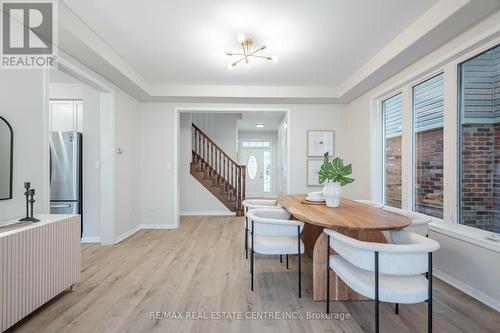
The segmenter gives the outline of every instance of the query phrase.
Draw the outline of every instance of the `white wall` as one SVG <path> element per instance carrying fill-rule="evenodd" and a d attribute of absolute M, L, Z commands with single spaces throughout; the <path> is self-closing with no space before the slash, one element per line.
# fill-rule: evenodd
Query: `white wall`
<path fill-rule="evenodd" d="M 485 31 L 498 30 L 500 13 L 492 16 L 465 32 L 378 86 L 351 102 L 348 106 L 348 140 L 349 144 L 348 159 L 353 163 L 353 175 L 356 180 L 350 187 L 349 195 L 356 198 L 365 199 L 370 198 L 372 187 L 372 181 L 379 181 L 378 176 L 374 175 L 372 180 L 371 170 L 377 167 L 370 158 L 372 146 L 377 139 L 371 136 L 373 111 L 372 101 L 373 97 L 388 92 L 425 76 L 434 71 L 445 68 L 448 73 L 455 71 L 457 67 L 447 65 L 446 59 L 462 56 L 467 51 L 455 51 L 467 45 L 471 49 L 478 47 L 494 38 L 498 38 L 500 32 L 482 42 L 478 39 Z M 457 225 L 451 222 L 436 221 L 432 228 L 431 237 L 437 239 L 441 243 L 441 248 L 436 254 L 435 267 L 436 275 L 463 291 L 500 310 L 500 268 L 494 264 L 500 261 L 500 250 L 496 244 L 470 228 Z M 445 118 L 454 119 L 456 112 L 455 102 L 445 96 Z M 446 80 L 445 92 L 456 91 L 456 79 Z M 452 160 L 449 168 L 445 167 L 445 176 L 454 180 L 452 167 L 456 164 Z M 447 140 L 451 137 L 445 136 L 445 155 L 455 146 Z M 456 135 L 455 131 L 445 128 L 452 136 Z M 403 149 L 408 149 L 407 145 L 403 145 Z M 445 204 L 450 198 L 445 198 Z M 462 236 L 456 238 L 457 233 Z"/>
<path fill-rule="evenodd" d="M 296 105 L 290 108 L 290 119 L 288 127 L 290 138 L 290 186 L 289 193 L 304 193 L 321 190 L 321 186 L 308 186 L 306 176 L 307 144 L 307 130 L 333 130 L 334 134 L 334 155 L 344 158 L 345 162 L 350 162 L 347 154 L 350 149 L 348 138 L 347 123 L 348 118 L 346 105 L 338 104 L 333 105 Z M 345 195 L 350 195 L 350 184 L 344 188 Z"/>
<path fill-rule="evenodd" d="M 227 214 L 232 213 L 225 206 L 202 185 L 190 174 L 190 165 L 192 158 L 192 144 L 191 125 L 195 117 L 197 121 L 196 125 L 211 137 L 215 132 L 216 124 L 200 121 L 200 115 L 188 113 L 182 113 L 180 116 L 180 125 L 179 164 L 180 209 L 181 215 L 216 214 Z M 226 118 L 221 115 L 217 115 L 218 120 L 223 120 L 217 134 L 216 144 L 223 148 L 223 147 L 233 148 L 236 138 L 235 131 L 236 121 L 231 114 Z M 202 119 L 212 119 L 204 114 Z M 234 149 L 230 152 L 235 155 Z"/>
<path fill-rule="evenodd" d="M 469 294 L 499 311 L 500 311 L 500 289 L 499 285 L 500 277 L 500 271 L 498 264 L 500 257 L 499 251 L 492 248 L 488 248 L 451 235 L 439 228 L 431 228 L 430 237 L 436 240 L 440 243 L 441 247 L 434 255 L 434 275 L 448 283 Z"/>
<path fill-rule="evenodd" d="M 49 208 L 48 165 L 48 129 L 47 116 L 48 98 L 45 94 L 44 88 L 46 79 L 42 70 L 2 70 L 0 77 L 0 113 L 12 126 L 14 133 L 14 146 L 13 157 L 14 161 L 13 178 L 13 200 L 0 200 L 0 220 L 23 217 L 25 213 L 24 181 L 29 181 L 36 190 L 34 213 L 47 213 Z"/>
<path fill-rule="evenodd" d="M 119 239 L 125 236 L 132 231 L 136 230 L 141 223 L 140 216 L 140 148 L 141 150 L 140 139 L 141 128 L 140 123 L 139 102 L 122 91 L 118 89 L 115 93 L 115 144 L 117 148 L 121 148 L 123 152 L 115 156 L 115 192 L 116 222 L 115 235 Z"/>
<path fill-rule="evenodd" d="M 166 103 L 141 103 L 139 111 L 140 123 L 140 198 L 141 212 L 140 219 L 142 224 L 146 225 L 162 227 L 174 227 L 176 223 L 174 219 L 174 213 L 177 208 L 174 203 L 174 193 L 178 190 L 174 188 L 174 149 L 175 117 L 174 106 Z"/>
<path fill-rule="evenodd" d="M 101 225 L 100 215 L 101 213 L 101 203 L 100 184 L 101 180 L 100 171 L 95 164 L 100 161 L 101 156 L 100 115 L 100 97 L 97 91 L 85 85 L 84 84 L 82 97 L 83 103 L 83 178 L 84 182 L 83 193 L 83 237 L 100 237 Z"/>
<path fill-rule="evenodd" d="M 371 186 L 371 162 L 370 158 L 371 148 L 371 131 L 369 95 L 364 95 L 348 105 L 348 116 L 347 127 L 349 147 L 346 158 L 352 163 L 352 177 L 356 180 L 349 185 L 349 195 L 355 199 L 369 199 Z"/>
<path fill-rule="evenodd" d="M 83 99 L 83 87 L 84 85 L 80 83 L 70 83 L 52 82 L 51 77 L 53 71 L 50 71 L 49 78 L 50 87 L 49 92 L 49 99 Z M 56 74 L 60 76 L 65 74 Z M 70 80 L 75 81 L 71 77 Z"/>

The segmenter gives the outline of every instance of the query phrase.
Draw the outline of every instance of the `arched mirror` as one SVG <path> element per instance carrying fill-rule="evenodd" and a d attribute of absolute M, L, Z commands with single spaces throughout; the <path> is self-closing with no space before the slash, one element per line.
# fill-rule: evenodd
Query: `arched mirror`
<path fill-rule="evenodd" d="M 13 133 L 12 128 L 8 122 L 4 118 L 0 116 L 0 200 L 12 199 L 13 166 Z"/>

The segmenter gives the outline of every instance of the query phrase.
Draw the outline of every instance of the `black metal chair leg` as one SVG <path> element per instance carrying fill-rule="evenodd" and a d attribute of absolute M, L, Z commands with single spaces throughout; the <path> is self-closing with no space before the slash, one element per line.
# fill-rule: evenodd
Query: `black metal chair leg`
<path fill-rule="evenodd" d="M 326 266 L 326 313 L 328 314 L 330 311 L 329 306 L 330 308 L 330 268 L 329 264 L 330 248 L 330 235 L 326 238 L 328 239 L 327 243 L 327 247 Z"/>
<path fill-rule="evenodd" d="M 298 282 L 299 294 L 299 298 L 301 298 L 301 249 L 300 230 L 300 226 L 297 226 L 298 234 Z"/>
<path fill-rule="evenodd" d="M 432 271 L 432 253 L 431 251 L 428 255 L 428 332 L 431 333 L 432 331 L 432 324 L 433 318 L 432 307 L 433 303 L 432 286 L 432 276 L 433 278 Z"/>
<path fill-rule="evenodd" d="M 379 269 L 378 252 L 375 252 L 375 333 L 379 333 Z"/>
<path fill-rule="evenodd" d="M 248 259 L 248 219 L 245 215 L 245 258 Z"/>
<path fill-rule="evenodd" d="M 399 303 L 396 303 L 395 306 L 395 314 L 399 315 Z"/>
<path fill-rule="evenodd" d="M 286 256 L 286 268 L 289 269 L 289 264 L 288 257 L 288 253 Z"/>
<path fill-rule="evenodd" d="M 280 256 L 280 264 L 283 262 L 281 253 Z"/>
<path fill-rule="evenodd" d="M 251 289 L 253 292 L 254 288 L 254 222 L 252 219 L 251 234 L 251 258 L 250 262 L 251 272 Z"/>

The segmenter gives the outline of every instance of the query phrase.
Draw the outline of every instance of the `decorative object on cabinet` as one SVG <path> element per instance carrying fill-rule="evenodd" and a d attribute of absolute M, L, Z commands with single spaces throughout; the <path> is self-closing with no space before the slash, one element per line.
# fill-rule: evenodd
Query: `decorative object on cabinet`
<path fill-rule="evenodd" d="M 30 208 L 30 221 L 35 222 L 39 222 L 40 220 L 36 218 L 33 217 L 33 206 L 35 201 L 37 201 L 34 198 L 35 193 L 35 189 L 29 189 L 28 191 L 30 199 L 29 198 Z"/>
<path fill-rule="evenodd" d="M 25 191 L 24 196 L 25 194 L 26 204 L 26 216 L 18 221 L 24 222 L 31 221 L 31 219 L 29 213 L 29 190 L 31 186 L 30 182 L 25 182 L 24 185 Z"/>

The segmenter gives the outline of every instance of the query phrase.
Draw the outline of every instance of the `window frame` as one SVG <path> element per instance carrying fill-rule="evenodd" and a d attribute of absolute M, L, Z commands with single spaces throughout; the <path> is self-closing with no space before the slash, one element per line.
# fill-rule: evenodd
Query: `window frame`
<path fill-rule="evenodd" d="M 443 75 L 443 103 L 445 98 L 444 89 L 445 82 L 444 78 L 445 74 L 445 69 L 440 69 L 435 71 L 421 79 L 415 82 L 409 86 L 410 98 L 410 106 L 409 110 L 411 121 L 410 132 L 411 154 L 411 181 L 410 185 L 411 191 L 410 199 L 411 205 L 409 206 L 411 211 L 416 211 L 417 199 L 416 191 L 417 187 L 416 185 L 417 181 L 416 166 L 416 125 L 415 127 L 416 116 L 414 107 L 415 103 L 415 96 L 414 92 L 416 87 L 421 84 L 430 80 L 440 75 Z M 444 166 L 444 152 L 445 146 L 444 142 L 445 138 L 444 131 L 445 123 L 443 118 L 443 121 L 443 191 L 443 202 L 445 197 L 444 188 L 445 171 Z M 444 201 L 443 203 L 443 217 L 444 215 Z M 443 105 L 443 117 L 445 110 Z"/>
<path fill-rule="evenodd" d="M 409 209 L 414 207 L 413 192 L 414 141 L 412 136 L 413 128 L 409 130 L 408 126 L 413 126 L 413 119 L 409 119 L 413 96 L 411 87 L 420 83 L 442 72 L 444 76 L 444 112 L 443 129 L 444 133 L 443 170 L 443 219 L 433 218 L 436 223 L 444 223 L 464 237 L 469 237 L 463 231 L 463 227 L 469 230 L 474 236 L 476 242 L 490 244 L 484 236 L 491 233 L 478 229 L 462 225 L 454 226 L 459 224 L 458 218 L 459 210 L 458 182 L 460 175 L 458 159 L 460 145 L 458 141 L 460 131 L 458 115 L 459 95 L 459 78 L 460 74 L 458 65 L 500 44 L 500 36 L 493 36 L 486 32 L 473 39 L 469 40 L 423 64 L 417 69 L 412 65 L 394 78 L 389 80 L 370 96 L 370 111 L 371 137 L 370 158 L 372 163 L 371 172 L 371 199 L 383 203 L 384 180 L 384 164 L 385 156 L 383 136 L 383 122 L 382 101 L 402 91 L 403 95 L 403 145 L 402 149 L 403 171 L 402 185 L 403 195 L 402 209 Z M 478 235 L 483 235 L 480 240 Z"/>
<path fill-rule="evenodd" d="M 380 178 L 381 180 L 381 196 L 382 200 L 381 201 L 383 205 L 386 205 L 386 174 L 385 170 L 386 164 L 386 116 L 384 108 L 384 102 L 392 98 L 401 94 L 402 101 L 404 97 L 403 94 L 403 90 L 395 90 L 397 91 L 391 93 L 391 94 L 387 95 L 380 99 L 380 105 L 381 127 L 381 138 L 382 146 L 381 144 L 382 156 L 382 173 Z M 402 107 L 402 117 L 404 112 L 404 107 Z M 403 184 L 403 175 L 401 175 L 401 180 Z M 401 135 L 403 138 L 403 133 Z M 403 197 L 402 200 L 403 203 Z"/>
<path fill-rule="evenodd" d="M 479 48 L 480 51 L 476 52 L 471 52 L 465 57 L 456 62 L 456 73 L 457 77 L 456 96 L 456 112 L 457 116 L 456 127 L 456 138 L 457 142 L 456 157 L 457 162 L 456 171 L 456 217 L 454 222 L 465 227 L 477 230 L 484 230 L 463 224 L 462 217 L 462 208 L 463 204 L 461 199 L 463 194 L 462 177 L 461 178 L 462 172 L 463 154 L 461 153 L 463 148 L 462 127 L 465 122 L 465 115 L 462 114 L 462 108 L 464 105 L 464 91 L 462 69 L 464 63 L 475 58 L 500 46 L 500 40 L 492 46 Z M 483 120 L 479 118 L 475 119 L 476 123 L 487 123 Z M 484 232 L 493 233 L 490 231 L 486 231 Z"/>

